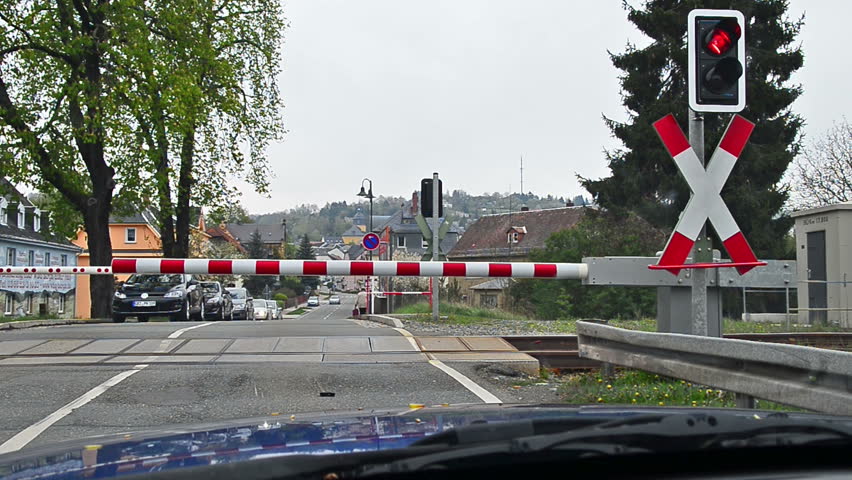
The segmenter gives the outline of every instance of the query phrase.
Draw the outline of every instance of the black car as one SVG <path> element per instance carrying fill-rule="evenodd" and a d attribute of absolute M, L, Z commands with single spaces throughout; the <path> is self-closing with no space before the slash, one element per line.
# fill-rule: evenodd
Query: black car
<path fill-rule="evenodd" d="M 202 304 L 202 311 L 201 315 L 203 319 L 226 320 L 233 320 L 233 315 L 234 305 L 230 293 L 223 288 L 219 282 L 202 282 L 200 284 L 204 301 Z"/>
<path fill-rule="evenodd" d="M 232 319 L 247 320 L 254 320 L 253 300 L 249 295 L 248 291 L 245 288 L 229 287 L 225 289 L 231 296 L 233 307 Z"/>
<path fill-rule="evenodd" d="M 197 281 L 191 275 L 181 274 L 134 274 L 115 292 L 112 305 L 113 319 L 114 323 L 123 323 L 127 317 L 135 317 L 141 322 L 147 322 L 150 317 L 157 316 L 168 316 L 171 321 L 187 321 L 193 319 L 200 320 L 203 314 L 202 294 Z"/>

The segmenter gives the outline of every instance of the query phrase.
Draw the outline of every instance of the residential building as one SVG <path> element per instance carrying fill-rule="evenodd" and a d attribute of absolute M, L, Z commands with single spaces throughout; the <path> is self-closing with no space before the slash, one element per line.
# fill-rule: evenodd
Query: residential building
<path fill-rule="evenodd" d="M 77 255 L 81 249 L 53 233 L 51 229 L 50 212 L 40 210 L 4 178 L 0 178 L 0 266 L 77 266 Z M 62 318 L 75 318 L 75 300 L 78 294 L 76 275 L 0 275 L 0 302 L 3 306 L 3 316 L 54 316 Z"/>
<path fill-rule="evenodd" d="M 236 241 L 240 243 L 247 252 L 254 232 L 258 232 L 264 246 L 265 258 L 284 258 L 285 250 L 285 244 L 288 242 L 286 229 L 284 224 L 268 224 L 248 223 L 244 224 L 230 223 L 224 227 Z"/>
<path fill-rule="evenodd" d="M 113 258 L 140 258 L 163 257 L 161 237 L 156 216 L 151 209 L 147 208 L 129 215 L 112 215 L 109 220 L 109 230 Z M 78 294 L 76 300 L 77 313 L 79 318 L 90 318 L 91 312 L 90 284 L 88 276 L 79 276 L 78 281 Z M 82 228 L 71 242 L 82 249 L 78 261 L 81 266 L 90 266 L 90 254 L 88 248 L 88 235 Z M 130 275 L 116 275 L 116 281 L 125 281 Z"/>
<path fill-rule="evenodd" d="M 244 255 L 248 253 L 247 249 L 241 244 L 227 228 L 225 224 L 222 224 L 206 229 L 206 233 L 210 238 L 210 245 L 220 250 L 227 250 L 229 246 L 234 250 Z"/>
<path fill-rule="evenodd" d="M 415 217 L 419 214 L 419 199 L 418 192 L 414 191 L 411 200 L 400 206 L 400 210 L 387 218 L 384 223 L 373 229 L 379 235 L 382 241 L 379 251 L 380 259 L 394 259 L 396 252 L 404 253 L 408 256 L 422 256 L 428 249 L 428 243 L 424 238 Z M 441 252 L 445 254 L 454 248 L 459 239 L 460 233 L 456 225 L 451 225 L 441 243 Z"/>
<path fill-rule="evenodd" d="M 544 248 L 549 237 L 557 232 L 574 227 L 582 218 L 587 207 L 565 207 L 540 210 L 530 210 L 483 216 L 470 225 L 447 256 L 449 261 L 468 262 L 474 261 L 485 262 L 527 262 L 532 250 Z M 510 286 L 510 282 L 500 283 L 482 279 L 467 278 L 458 280 L 462 295 L 471 305 L 504 307 L 506 301 L 505 290 Z"/>

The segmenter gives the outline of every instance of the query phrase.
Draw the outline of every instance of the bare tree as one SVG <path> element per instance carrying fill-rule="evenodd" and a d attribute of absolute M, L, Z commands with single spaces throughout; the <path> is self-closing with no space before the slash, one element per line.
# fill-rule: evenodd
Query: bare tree
<path fill-rule="evenodd" d="M 795 209 L 809 208 L 852 200 L 852 128 L 846 118 L 838 122 L 822 136 L 810 143 L 794 162 L 794 167 L 790 202 Z"/>

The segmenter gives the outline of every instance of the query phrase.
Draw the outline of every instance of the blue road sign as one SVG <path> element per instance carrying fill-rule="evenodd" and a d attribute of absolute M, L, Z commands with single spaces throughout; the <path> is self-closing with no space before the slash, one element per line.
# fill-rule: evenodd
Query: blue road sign
<path fill-rule="evenodd" d="M 374 250 L 378 248 L 380 244 L 380 240 L 378 236 L 374 233 L 367 233 L 362 239 L 362 244 L 365 249 L 370 250 Z"/>

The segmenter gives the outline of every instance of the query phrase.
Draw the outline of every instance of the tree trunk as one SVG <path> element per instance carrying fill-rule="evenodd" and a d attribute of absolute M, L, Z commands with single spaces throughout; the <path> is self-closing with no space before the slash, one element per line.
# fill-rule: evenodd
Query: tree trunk
<path fill-rule="evenodd" d="M 190 251 L 190 232 L 191 212 L 190 207 L 191 191 L 194 181 L 192 176 L 194 153 L 195 132 L 194 128 L 190 128 L 190 130 L 183 136 L 180 156 L 181 160 L 178 182 L 178 194 L 176 212 L 176 249 L 175 253 L 179 254 L 179 258 L 185 258 L 189 257 Z"/>
<path fill-rule="evenodd" d="M 95 190 L 102 190 L 90 197 L 84 216 L 84 223 L 88 239 L 88 246 L 90 257 L 90 265 L 97 266 L 111 266 L 112 254 L 109 225 L 109 219 L 111 208 L 111 197 L 112 189 L 105 190 L 96 186 Z M 114 287 L 114 277 L 110 275 L 90 275 L 91 318 L 111 318 L 111 310 L 112 294 Z"/>

